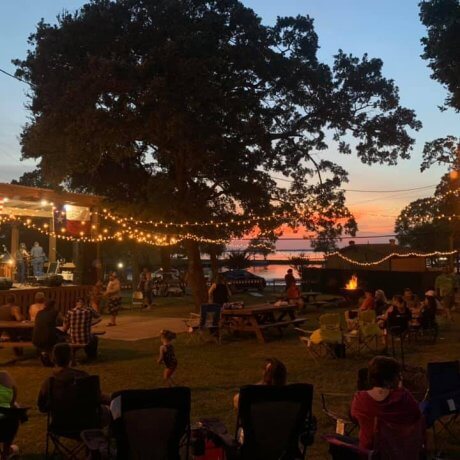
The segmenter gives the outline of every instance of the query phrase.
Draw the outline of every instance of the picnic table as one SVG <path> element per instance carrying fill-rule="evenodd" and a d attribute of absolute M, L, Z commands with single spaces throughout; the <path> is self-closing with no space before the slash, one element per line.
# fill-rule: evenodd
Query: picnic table
<path fill-rule="evenodd" d="M 3 330 L 7 331 L 10 330 L 19 331 L 17 330 L 32 331 L 25 334 L 29 337 L 31 337 L 35 324 L 33 321 L 0 321 L 0 334 Z M 0 341 L 0 348 L 15 348 L 34 347 L 31 340 L 13 341 L 15 340 L 9 340 L 5 341 Z M 102 317 L 93 319 L 92 324 L 92 328 L 98 324 L 102 321 Z M 92 331 L 96 335 L 104 335 L 106 331 L 102 330 Z M 62 326 L 55 327 L 62 332 Z"/>
<path fill-rule="evenodd" d="M 306 318 L 296 318 L 295 313 L 297 307 L 289 305 L 279 307 L 269 304 L 263 304 L 247 307 L 242 309 L 226 310 L 222 310 L 221 315 L 221 328 L 226 328 L 233 332 L 250 332 L 255 334 L 260 343 L 265 343 L 264 331 L 271 328 L 277 329 L 281 335 L 284 327 L 300 324 L 306 321 Z"/>

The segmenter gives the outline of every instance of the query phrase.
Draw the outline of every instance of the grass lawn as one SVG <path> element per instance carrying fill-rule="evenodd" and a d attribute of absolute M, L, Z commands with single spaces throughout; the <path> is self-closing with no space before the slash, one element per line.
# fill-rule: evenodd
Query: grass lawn
<path fill-rule="evenodd" d="M 325 360 L 316 364 L 291 330 L 281 339 L 275 338 L 264 345 L 258 344 L 253 337 L 226 340 L 220 346 L 213 343 L 205 344 L 189 344 L 186 335 L 180 335 L 175 343 L 179 364 L 176 378 L 178 383 L 192 388 L 192 420 L 202 417 L 219 417 L 225 421 L 230 431 L 234 430 L 235 414 L 232 408 L 232 398 L 240 386 L 260 380 L 264 358 L 277 357 L 287 365 L 289 382 L 309 382 L 315 385 L 315 403 L 314 412 L 318 419 L 318 432 L 315 444 L 310 450 L 309 458 L 327 458 L 325 445 L 319 435 L 334 429 L 321 412 L 320 401 L 320 392 L 346 392 L 352 396 L 356 383 L 357 370 L 365 365 L 370 356 L 348 357 L 344 360 Z M 162 369 L 155 362 L 159 345 L 158 339 L 130 342 L 100 340 L 100 357 L 97 362 L 89 365 L 81 364 L 80 369 L 100 376 L 103 392 L 109 392 L 129 388 L 154 388 L 162 385 Z M 17 442 L 26 459 L 40 459 L 44 450 L 46 417 L 36 410 L 35 400 L 41 383 L 50 374 L 50 370 L 42 367 L 35 359 L 2 368 L 7 369 L 17 381 L 19 389 L 19 402 L 32 407 L 29 421 L 21 426 Z M 425 366 L 429 361 L 458 359 L 460 354 L 460 315 L 455 316 L 456 321 L 450 330 L 442 331 L 441 338 L 435 346 L 421 343 L 408 347 L 406 360 L 409 364 Z M 157 299 L 158 306 L 151 312 L 141 312 L 132 309 L 129 314 L 150 315 L 156 317 L 186 316 L 192 309 L 190 297 Z M 316 326 L 318 312 L 309 312 L 307 328 Z M 266 299 L 241 294 L 246 303 L 260 303 Z M 0 350 L 0 362 L 4 362 L 11 358 L 11 350 Z M 267 293 L 267 298 L 273 297 L 273 293 Z"/>

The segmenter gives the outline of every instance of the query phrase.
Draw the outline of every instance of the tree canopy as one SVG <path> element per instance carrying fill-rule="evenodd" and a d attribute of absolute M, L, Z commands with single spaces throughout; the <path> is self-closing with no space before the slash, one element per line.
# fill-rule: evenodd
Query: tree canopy
<path fill-rule="evenodd" d="M 427 27 L 427 36 L 421 39 L 425 50 L 422 57 L 427 60 L 432 71 L 432 78 L 436 80 L 444 86 L 449 92 L 445 102 L 445 107 L 451 107 L 458 111 L 460 110 L 460 2 L 457 0 L 429 0 L 420 2 L 420 16 L 422 23 Z"/>
<path fill-rule="evenodd" d="M 421 172 L 436 164 L 446 166 L 451 172 L 443 177 L 432 198 L 420 199 L 409 204 L 398 216 L 395 226 L 395 230 L 401 243 L 417 249 L 430 250 L 442 250 L 451 249 L 451 245 L 457 248 L 460 243 L 460 234 L 458 226 L 458 216 L 460 212 L 457 193 L 460 189 L 460 137 L 449 135 L 426 143 L 424 147 Z M 420 2 L 420 19 L 427 29 L 427 36 L 421 39 L 424 49 L 423 58 L 427 60 L 432 72 L 432 78 L 442 84 L 449 92 L 442 110 L 450 108 L 460 111 L 460 4 L 458 0 L 430 0 Z"/>
<path fill-rule="evenodd" d="M 23 157 L 37 159 L 44 179 L 72 189 L 102 194 L 140 216 L 178 222 L 233 219 L 237 214 L 266 216 L 275 213 L 296 214 L 296 222 L 336 239 L 343 231 L 353 233 L 357 226 L 346 206 L 342 184 L 347 181 L 347 170 L 316 155 L 331 146 L 343 154 L 355 153 L 363 163 L 396 164 L 399 158 L 408 158 L 414 142 L 409 131 L 421 127 L 412 110 L 400 106 L 398 89 L 393 80 L 383 77 L 381 59 L 355 57 L 339 50 L 331 67 L 317 60 L 318 38 L 310 16 L 279 17 L 274 25 L 264 25 L 255 12 L 236 0 L 93 0 L 74 13 L 63 12 L 54 26 L 41 21 L 29 39 L 30 49 L 25 60 L 16 60 L 17 75 L 31 84 L 29 107 L 31 118 L 21 136 Z M 195 242 L 187 245 L 192 272 L 199 273 L 199 252 Z M 274 180 L 273 173 L 292 180 L 285 186 Z M 279 222 L 269 221 L 261 230 L 271 230 Z M 203 285 L 203 277 L 198 274 L 191 283 Z"/>

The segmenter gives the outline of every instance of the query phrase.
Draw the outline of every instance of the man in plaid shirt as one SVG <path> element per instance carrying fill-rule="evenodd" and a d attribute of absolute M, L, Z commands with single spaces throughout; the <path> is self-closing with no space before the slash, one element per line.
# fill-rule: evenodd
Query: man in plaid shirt
<path fill-rule="evenodd" d="M 83 345 L 88 358 L 93 358 L 97 357 L 97 351 L 98 341 L 97 336 L 91 334 L 92 319 L 100 318 L 100 315 L 94 310 L 86 306 L 86 305 L 83 299 L 77 299 L 76 307 L 68 311 L 65 318 L 63 330 L 69 334 L 71 344 Z"/>

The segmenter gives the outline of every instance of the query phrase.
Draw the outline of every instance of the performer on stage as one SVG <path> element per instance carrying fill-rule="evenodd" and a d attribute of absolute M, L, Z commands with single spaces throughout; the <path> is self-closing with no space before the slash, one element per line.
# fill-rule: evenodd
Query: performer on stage
<path fill-rule="evenodd" d="M 43 249 L 38 242 L 34 242 L 34 244 L 31 250 L 32 266 L 34 276 L 40 276 L 44 275 L 43 268 L 46 257 L 45 253 Z"/>
<path fill-rule="evenodd" d="M 25 282 L 27 273 L 28 261 L 30 256 L 27 250 L 25 243 L 20 243 L 19 249 L 16 252 L 16 262 L 17 274 L 19 283 L 23 284 Z"/>

